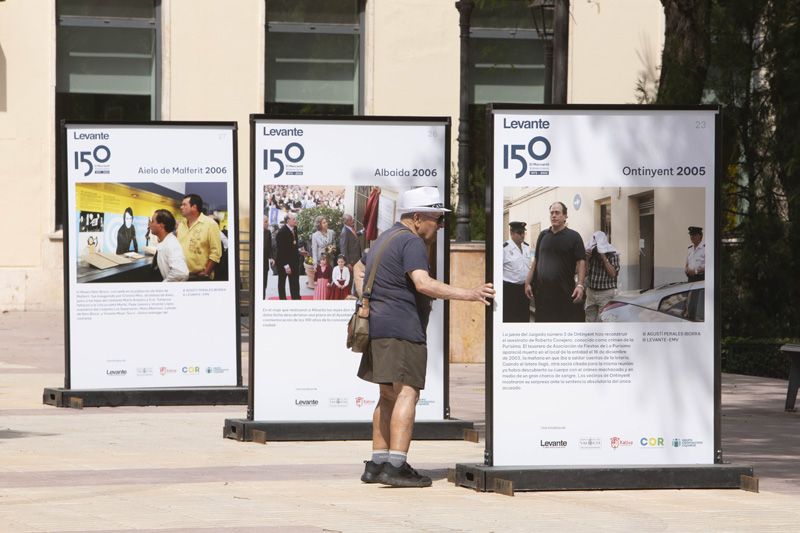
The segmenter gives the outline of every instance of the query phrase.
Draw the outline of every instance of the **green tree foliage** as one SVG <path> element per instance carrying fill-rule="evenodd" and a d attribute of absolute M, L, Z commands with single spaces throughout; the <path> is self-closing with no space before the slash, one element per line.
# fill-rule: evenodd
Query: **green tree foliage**
<path fill-rule="evenodd" d="M 797 274 L 800 270 L 800 177 L 798 139 L 800 132 L 800 25 L 798 21 L 800 3 L 795 0 L 712 0 L 710 16 L 710 67 L 705 86 L 706 100 L 724 104 L 723 159 L 724 168 L 723 197 L 723 236 L 728 241 L 721 254 L 723 335 L 762 337 L 798 336 L 800 294 Z"/>

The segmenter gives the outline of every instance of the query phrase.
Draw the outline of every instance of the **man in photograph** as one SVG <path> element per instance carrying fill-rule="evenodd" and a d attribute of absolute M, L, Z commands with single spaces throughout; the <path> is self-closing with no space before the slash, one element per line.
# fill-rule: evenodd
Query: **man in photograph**
<path fill-rule="evenodd" d="M 599 312 L 616 295 L 618 275 L 620 268 L 617 250 L 609 241 L 604 231 L 596 231 L 586 246 L 588 273 L 588 285 L 586 289 L 585 318 L 587 322 L 600 322 Z"/>
<path fill-rule="evenodd" d="M 157 250 L 153 260 L 154 271 L 156 278 L 166 282 L 175 282 L 186 281 L 189 277 L 189 271 L 184 256 L 183 250 L 174 233 L 176 226 L 176 220 L 169 210 L 159 209 L 154 212 L 149 222 L 150 232 L 158 238 Z"/>
<path fill-rule="evenodd" d="M 358 235 L 355 229 L 355 220 L 352 214 L 345 214 L 343 217 L 343 227 L 339 239 L 339 247 L 341 255 L 344 255 L 346 263 L 350 268 L 362 257 L 362 249 Z"/>
<path fill-rule="evenodd" d="M 265 299 L 268 283 L 269 273 L 274 263 L 272 251 L 272 233 L 270 230 L 269 217 L 264 215 L 263 228 L 263 289 L 262 293 Z"/>
<path fill-rule="evenodd" d="M 703 281 L 705 272 L 705 243 L 703 240 L 703 227 L 691 226 L 688 228 L 690 240 L 692 244 L 688 246 L 687 252 L 687 256 L 685 264 L 685 272 L 689 282 L 698 281 Z"/>
<path fill-rule="evenodd" d="M 190 276 L 189 281 L 207 281 L 213 279 L 216 265 L 220 262 L 222 255 L 222 247 L 219 226 L 215 220 L 202 213 L 203 200 L 198 194 L 189 194 L 184 196 L 180 205 L 181 214 L 184 218 L 177 227 L 177 237 L 183 249 Z"/>
<path fill-rule="evenodd" d="M 398 210 L 401 214 L 401 220 L 382 233 L 373 244 L 365 259 L 356 263 L 356 289 L 361 292 L 363 279 L 367 278 L 375 267 L 376 255 L 381 254 L 369 299 L 370 343 L 362 357 L 358 373 L 359 378 L 379 385 L 380 398 L 373 415 L 373 448 L 371 460 L 365 462 L 365 469 L 361 479 L 364 483 L 380 483 L 396 487 L 426 487 L 431 485 L 431 478 L 420 474 L 407 463 L 407 456 L 413 431 L 416 405 L 425 383 L 427 359 L 426 332 L 432 299 L 451 299 L 489 303 L 495 294 L 491 283 L 485 283 L 470 289 L 453 287 L 430 277 L 427 246 L 435 243 L 438 230 L 442 227 L 447 210 L 443 207 L 438 190 L 434 187 L 420 187 L 401 193 L 398 202 Z"/>
<path fill-rule="evenodd" d="M 301 263 L 301 258 L 298 250 L 297 223 L 297 213 L 289 212 L 286 217 L 286 223 L 278 232 L 276 239 L 276 245 L 275 260 L 278 266 L 278 287 L 279 299 L 286 300 L 286 292 L 285 285 L 288 277 L 291 299 L 296 300 L 301 299 L 300 293 L 299 282 Z"/>
<path fill-rule="evenodd" d="M 555 202 L 550 207 L 550 217 L 551 227 L 541 232 L 535 245 L 534 258 L 525 282 L 525 292 L 528 298 L 535 298 L 535 322 L 584 322 L 584 313 L 582 303 L 585 290 L 586 260 L 583 240 L 577 232 L 566 227 L 567 217 L 567 206 L 561 202 Z"/>
<path fill-rule="evenodd" d="M 531 263 L 531 252 L 529 244 L 524 241 L 526 230 L 526 223 L 515 221 L 509 223 L 509 233 L 510 239 L 503 243 L 503 322 L 530 322 L 530 300 L 525 292 L 525 284 Z"/>

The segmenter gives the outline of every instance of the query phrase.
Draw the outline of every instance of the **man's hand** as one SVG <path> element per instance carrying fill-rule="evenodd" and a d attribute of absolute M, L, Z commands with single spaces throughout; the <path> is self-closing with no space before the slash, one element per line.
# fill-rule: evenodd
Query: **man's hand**
<path fill-rule="evenodd" d="M 573 303 L 579 303 L 583 298 L 584 294 L 584 290 L 583 286 L 579 284 L 575 288 L 572 293 Z"/>
<path fill-rule="evenodd" d="M 284 268 L 285 271 L 287 275 L 292 275 L 292 268 L 288 265 L 287 264 Z"/>
<path fill-rule="evenodd" d="M 533 298 L 533 292 L 532 285 L 529 283 L 525 283 L 524 289 L 526 296 L 529 300 Z"/>
<path fill-rule="evenodd" d="M 473 294 L 473 298 L 470 298 L 474 301 L 478 301 L 482 302 L 487 306 L 491 304 L 490 300 L 494 298 L 495 294 L 492 283 L 486 283 L 472 289 Z"/>

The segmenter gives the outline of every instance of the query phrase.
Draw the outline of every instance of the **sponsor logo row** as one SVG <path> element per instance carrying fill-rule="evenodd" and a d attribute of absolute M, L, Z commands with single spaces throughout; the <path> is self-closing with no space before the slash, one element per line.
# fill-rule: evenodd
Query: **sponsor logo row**
<path fill-rule="evenodd" d="M 176 367 L 168 367 L 164 366 L 158 367 L 137 367 L 134 374 L 138 377 L 150 377 L 157 373 L 162 376 L 183 374 L 183 375 L 220 374 L 226 373 L 230 370 L 226 367 L 212 366 L 203 367 L 192 365 Z M 109 376 L 119 377 L 126 376 L 130 373 L 126 368 L 116 368 L 114 369 L 106 369 L 105 374 Z"/>
<path fill-rule="evenodd" d="M 613 436 L 609 438 L 593 437 L 582 437 L 574 441 L 570 441 L 565 439 L 539 440 L 539 447 L 546 449 L 564 449 L 572 447 L 577 447 L 581 449 L 601 449 L 607 446 L 615 450 L 629 448 L 649 449 L 664 448 L 670 446 L 674 448 L 693 448 L 702 445 L 703 442 L 690 438 L 676 437 L 669 439 L 659 436 L 643 436 L 636 440 L 628 439 L 617 436 Z"/>
<path fill-rule="evenodd" d="M 353 398 L 349 397 L 334 397 L 328 398 L 328 407 L 333 408 L 346 408 L 352 405 L 358 408 L 374 408 L 376 404 L 376 400 L 366 398 L 362 396 L 357 396 Z M 319 400 L 315 398 L 298 398 L 294 398 L 294 405 L 301 407 L 317 407 L 321 405 Z M 420 405 L 428 405 L 433 403 L 433 401 L 421 399 L 419 402 Z"/>

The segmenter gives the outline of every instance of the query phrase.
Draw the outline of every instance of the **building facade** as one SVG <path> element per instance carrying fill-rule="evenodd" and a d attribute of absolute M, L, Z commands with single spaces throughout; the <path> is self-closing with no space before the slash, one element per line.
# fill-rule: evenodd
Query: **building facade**
<path fill-rule="evenodd" d="M 453 122 L 452 152 L 456 169 L 458 121 L 462 102 L 461 77 L 468 77 L 467 103 L 476 108 L 488 102 L 538 103 L 544 100 L 544 39 L 528 18 L 527 1 L 489 2 L 485 12 L 476 7 L 469 37 L 471 60 L 467 72 L 462 72 L 459 12 L 452 0 L 191 0 L 0 0 L 0 202 L 8 223 L 0 253 L 0 310 L 43 310 L 63 307 L 62 220 L 58 123 L 62 120 L 117 121 L 238 121 L 240 227 L 248 227 L 249 114 L 254 113 L 450 116 Z M 635 103 L 637 82 L 653 82 L 663 43 L 664 17 L 659 0 L 571 0 L 567 57 L 567 103 Z"/>

